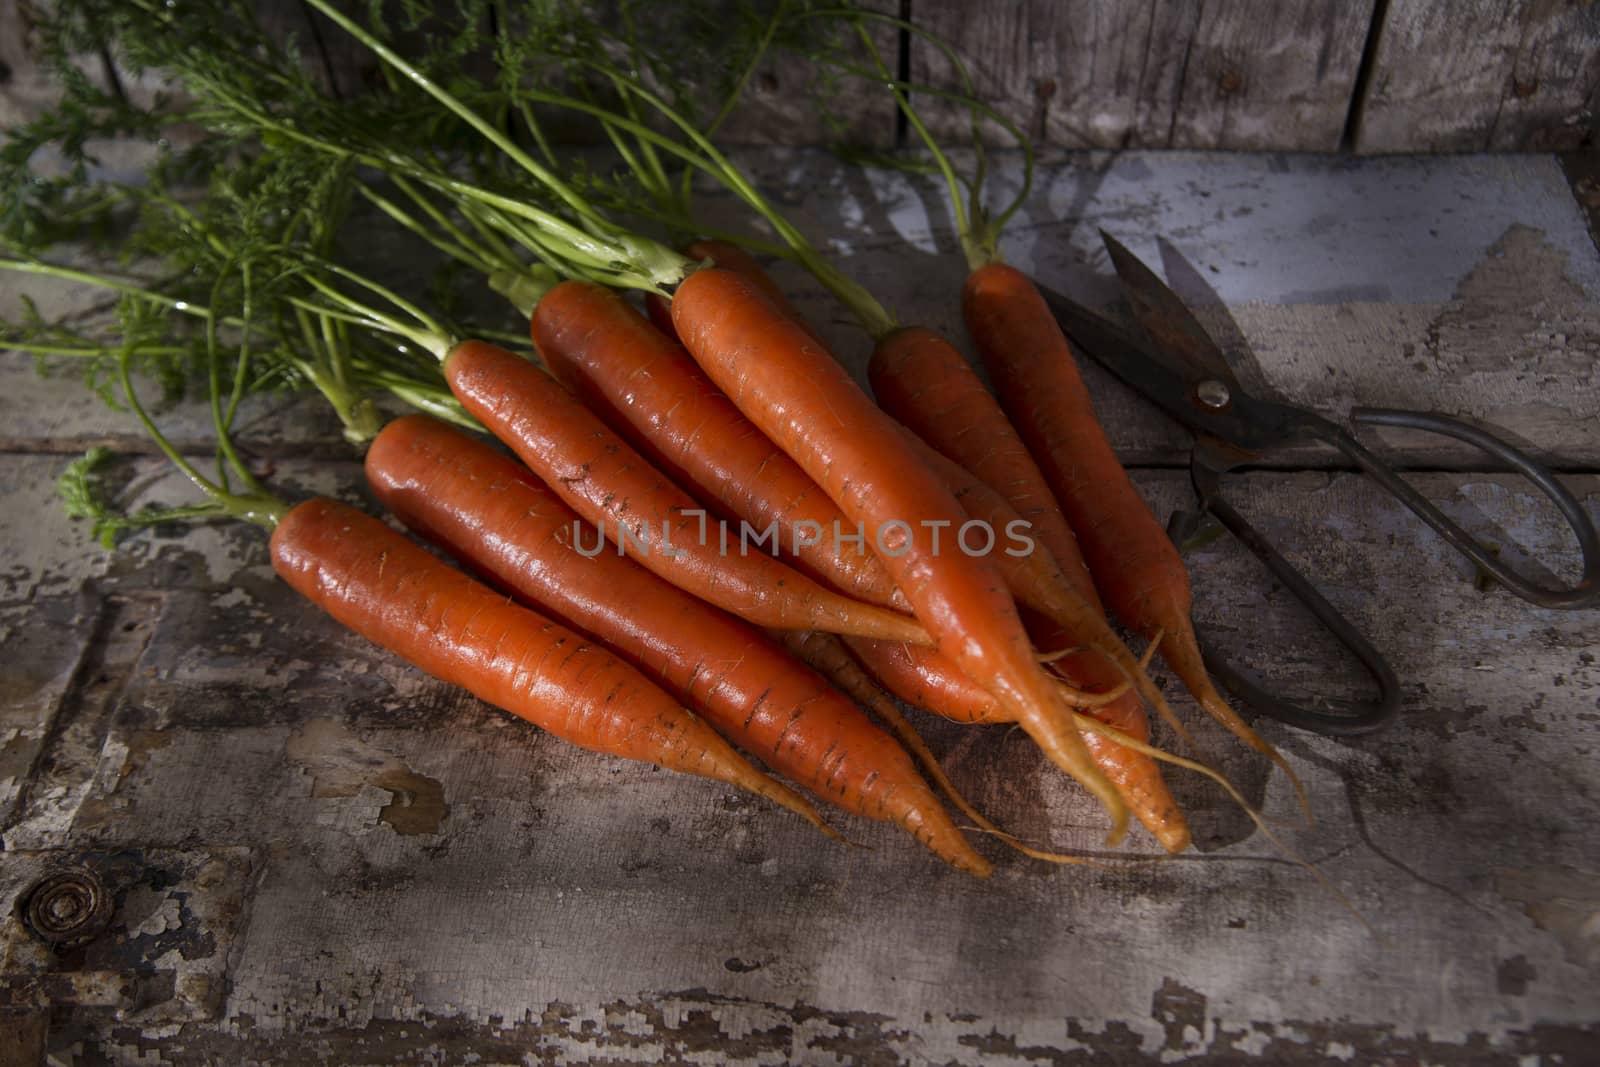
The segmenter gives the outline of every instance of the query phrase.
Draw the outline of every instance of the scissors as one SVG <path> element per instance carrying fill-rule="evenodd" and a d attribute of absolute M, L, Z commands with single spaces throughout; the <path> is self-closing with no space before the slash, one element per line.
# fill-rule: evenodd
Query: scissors
<path fill-rule="evenodd" d="M 1325 699 L 1312 706 L 1278 698 L 1201 642 L 1207 666 L 1233 695 L 1256 711 L 1302 729 L 1338 736 L 1358 736 L 1379 730 L 1393 720 L 1400 702 L 1398 679 L 1384 657 L 1221 494 L 1221 476 L 1284 444 L 1312 439 L 1334 447 L 1477 566 L 1519 597 L 1545 608 L 1584 608 L 1600 603 L 1600 539 L 1588 514 L 1547 468 L 1498 438 L 1474 426 L 1437 413 L 1379 408 L 1352 408 L 1351 425 L 1399 427 L 1444 435 L 1471 444 L 1523 475 L 1554 502 L 1578 539 L 1583 561 L 1582 578 L 1573 586 L 1553 589 L 1522 577 L 1418 493 L 1342 426 L 1309 410 L 1247 392 L 1225 354 L 1176 293 L 1118 241 L 1102 231 L 1102 237 L 1137 326 L 1128 330 L 1058 293 L 1042 290 L 1060 324 L 1079 349 L 1194 432 L 1190 477 L 1199 499 L 1199 512 L 1176 512 L 1168 533 L 1180 543 L 1197 532 L 1207 513 L 1244 544 L 1363 666 L 1378 688 L 1377 700 Z"/>

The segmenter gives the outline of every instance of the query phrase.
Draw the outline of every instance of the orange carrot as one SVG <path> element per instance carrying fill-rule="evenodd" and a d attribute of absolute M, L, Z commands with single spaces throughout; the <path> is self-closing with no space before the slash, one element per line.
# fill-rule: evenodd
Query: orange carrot
<path fill-rule="evenodd" d="M 1132 656 L 1103 622 L 1103 611 L 1069 528 L 1034 468 L 1033 511 L 1054 517 L 1055 541 L 1077 566 L 1071 589 L 1062 591 L 1063 578 L 1050 551 L 1036 551 L 1018 559 L 1003 551 L 992 555 L 1016 601 L 1063 625 L 1071 618 L 1079 621 L 1080 642 L 1100 641 L 1101 654 L 1111 656 L 1137 680 L 1141 675 Z M 882 364 L 893 382 L 909 386 L 909 378 L 918 372 L 933 375 L 953 372 L 947 360 L 958 363 L 991 411 L 977 411 L 974 418 L 987 435 L 1008 437 L 1015 445 L 1008 450 L 1030 466 L 1032 462 L 996 404 L 954 348 L 930 330 L 913 328 L 895 332 L 876 347 L 872 367 Z M 1013 522 L 1026 524 L 1034 534 L 1033 524 L 955 462 L 937 452 L 912 432 L 907 439 L 932 467 L 972 519 L 984 521 L 995 531 L 1014 529 Z M 687 253 L 699 259 L 708 259 L 753 283 L 782 313 L 815 337 L 771 277 L 753 257 L 736 246 L 703 239 L 690 246 Z M 1177 727 L 1165 703 L 1145 678 L 1144 687 Z M 941 413 L 957 420 L 967 415 L 953 407 Z M 1122 679 L 1111 678 L 1108 685 L 1115 687 Z M 922 401 L 938 390 L 921 394 Z"/>
<path fill-rule="evenodd" d="M 1000 494 L 1031 527 L 1037 540 L 1054 560 L 1075 591 L 1100 613 L 1104 612 L 1074 535 L 1037 466 L 1001 408 L 957 349 L 939 334 L 926 328 L 907 328 L 891 334 L 875 347 L 868 366 L 870 385 L 880 405 L 928 445 Z"/>
<path fill-rule="evenodd" d="M 951 662 L 929 648 L 852 638 L 845 641 L 878 682 L 903 702 L 919 706 L 951 720 L 966 723 L 994 723 L 1015 721 L 993 696 L 963 675 Z M 1187 850 L 1191 838 L 1186 820 L 1163 779 L 1156 759 L 1097 734 L 1085 734 L 1085 742 L 1094 760 L 1116 786 L 1132 813 L 1170 853 Z M 1137 700 L 1129 696 L 1088 712 L 1094 718 L 1141 742 L 1148 742 L 1148 723 Z"/>
<path fill-rule="evenodd" d="M 1306 803 L 1297 778 L 1280 755 L 1227 704 L 1206 673 L 1191 622 L 1192 596 L 1187 572 L 1172 543 L 1119 462 L 1097 420 L 1068 343 L 1040 293 L 1026 275 L 1004 264 L 992 263 L 972 271 L 964 286 L 963 307 L 966 324 L 995 384 L 1001 402 L 1038 463 L 1075 533 L 1099 591 L 1114 614 L 1127 626 L 1148 636 L 1164 632 L 1161 654 L 1207 713 L 1252 747 L 1272 758 L 1288 775 Z"/>
<path fill-rule="evenodd" d="M 908 610 L 882 563 L 864 544 L 842 540 L 838 535 L 855 531 L 835 505 L 793 461 L 762 435 L 714 385 L 676 342 L 652 326 L 613 291 L 588 282 L 568 281 L 555 286 L 541 298 L 532 319 L 532 336 L 545 363 L 595 414 L 682 484 L 695 486 L 734 517 L 761 531 L 776 526 L 779 540 L 813 573 L 849 597 Z"/>
<path fill-rule="evenodd" d="M 716 267 L 738 274 L 753 282 L 780 311 L 798 324 L 806 326 L 805 321 L 783 290 L 754 256 L 737 245 L 713 239 L 698 239 L 684 249 L 685 256 L 697 261 L 708 261 Z M 645 303 L 650 320 L 667 336 L 676 339 L 675 327 L 672 322 L 670 302 L 657 294 L 646 294 Z"/>
<path fill-rule="evenodd" d="M 959 833 L 900 746 L 822 679 L 749 626 L 665 582 L 628 559 L 605 553 L 588 559 L 573 546 L 580 518 L 520 464 L 483 442 L 426 416 L 412 415 L 391 422 L 372 443 L 366 458 L 367 477 L 380 501 L 403 522 L 487 574 L 524 601 L 607 646 L 703 715 L 722 735 L 802 787 L 855 814 L 895 822 L 956 868 L 985 877 L 991 868 Z"/>
<path fill-rule="evenodd" d="M 291 586 L 349 628 L 428 672 L 579 746 L 721 781 L 759 794 L 823 827 L 821 819 L 808 803 L 749 764 L 705 724 L 620 659 L 532 611 L 516 605 L 450 567 L 381 522 L 347 505 L 318 497 L 289 510 L 271 535 L 273 569 Z"/>
<path fill-rule="evenodd" d="M 895 580 L 942 651 L 997 698 L 1055 763 L 1087 787 L 1111 815 L 1113 841 L 1125 833 L 1128 812 L 1114 786 L 1092 762 L 1066 701 L 1037 662 L 1004 582 L 987 558 L 933 549 L 929 521 L 955 530 L 967 520 L 958 503 L 919 459 L 898 428 L 866 395 L 823 346 L 779 311 L 751 282 L 724 270 L 702 267 L 680 285 L 671 304 L 677 333 L 698 363 L 758 428 L 801 465 L 852 521 L 862 523 Z"/>
<path fill-rule="evenodd" d="M 1049 625 L 1029 627 L 1036 646 L 1052 654 L 1075 645 L 1086 650 L 1052 659 L 1052 669 L 1079 687 L 1088 678 L 1113 686 L 1128 679 L 1183 739 L 1188 740 L 1187 731 L 1158 688 L 1106 622 L 1103 613 L 1080 596 L 1044 545 L 1036 543 L 1034 551 L 1020 557 L 1003 552 L 994 558 L 1018 604 L 1032 611 Z M 1024 521 L 1005 498 L 960 466 L 908 433 L 915 448 L 961 503 L 966 514 L 999 530 Z"/>
<path fill-rule="evenodd" d="M 568 505 L 604 531 L 609 525 L 617 547 L 666 580 L 757 625 L 848 633 L 926 643 L 930 638 L 916 622 L 894 612 L 831 592 L 732 532 L 724 552 L 722 534 L 693 499 L 611 431 L 571 393 L 540 368 L 514 354 L 484 342 L 468 341 L 455 345 L 444 361 L 445 378 L 464 407 L 518 454 Z"/>
<path fill-rule="evenodd" d="M 955 806 L 979 828 L 1005 838 L 1010 838 L 972 806 L 948 778 L 934 756 L 901 711 L 872 679 L 838 636 L 814 631 L 782 631 L 773 633 L 797 658 L 828 679 L 845 695 L 889 726 L 909 752 L 915 755 L 929 777 Z"/>
<path fill-rule="evenodd" d="M 912 442 L 970 516 L 997 530 L 1011 529 L 1013 520 L 1027 523 L 1040 549 L 1019 559 L 1002 552 L 992 556 L 1018 604 L 1029 607 L 1057 625 L 1041 629 L 1050 649 L 1065 647 L 1063 624 L 1076 622 L 1076 641 L 1095 644 L 1098 649 L 1062 658 L 1051 667 L 1073 686 L 1111 690 L 1128 674 L 1181 736 L 1187 736 L 1167 703 L 1114 633 L 1104 623 L 1104 612 L 1071 530 L 1031 458 L 1000 408 L 956 349 L 932 330 L 913 328 L 893 332 L 875 347 L 868 374 L 880 402 L 894 416 L 910 415 L 918 430 L 947 443 L 945 456 L 912 435 Z M 1172 852 L 1182 851 L 1190 843 L 1186 821 L 1168 792 L 1156 761 L 1097 735 L 1088 743 L 1092 756 L 1118 786 L 1136 817 Z M 689 253 L 747 278 L 785 314 L 804 327 L 796 309 L 757 261 L 739 247 L 703 240 L 690 247 Z M 1135 696 L 1125 696 L 1092 711 L 1096 718 L 1146 741 L 1149 725 Z M 951 457 L 972 458 L 996 481 L 1010 489 L 1006 497 L 992 490 Z M 860 703 L 871 696 L 846 689 Z"/>
<path fill-rule="evenodd" d="M 992 835 L 1022 854 L 1049 862 L 1071 864 L 1090 862 L 1080 857 L 1030 847 L 997 826 L 971 805 L 945 773 L 935 756 L 897 705 L 867 673 L 838 636 L 816 632 L 784 631 L 782 641 L 794 654 L 830 680 L 844 693 L 887 725 L 924 768 L 924 773 L 977 828 Z M 1093 752 L 1093 742 L 1086 742 Z"/>

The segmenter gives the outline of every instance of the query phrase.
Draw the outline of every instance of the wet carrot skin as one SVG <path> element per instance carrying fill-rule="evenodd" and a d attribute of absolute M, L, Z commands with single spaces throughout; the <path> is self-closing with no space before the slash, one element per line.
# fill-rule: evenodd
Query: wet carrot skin
<path fill-rule="evenodd" d="M 713 239 L 698 239 L 684 248 L 684 254 L 694 260 L 709 263 L 717 267 L 740 275 L 755 284 L 771 303 L 785 315 L 802 326 L 806 325 L 802 316 L 783 290 L 755 257 L 737 245 Z M 667 336 L 677 339 L 669 301 L 656 294 L 646 294 L 645 303 L 648 317 Z"/>
<path fill-rule="evenodd" d="M 929 445 L 999 493 L 1031 528 L 1079 595 L 1103 613 L 1092 579 L 1078 547 L 1077 540 L 1045 482 L 1044 477 L 1002 409 L 955 346 L 933 330 L 917 327 L 898 330 L 876 345 L 868 367 L 870 384 L 880 405 Z"/>
<path fill-rule="evenodd" d="M 996 559 L 1020 607 L 1035 648 L 1049 653 L 1091 643 L 1097 646 L 1053 660 L 1049 669 L 1074 688 L 1090 691 L 1113 690 L 1125 677 L 1106 650 L 1120 652 L 1124 670 L 1136 669 L 1138 665 L 1107 629 L 1100 611 L 1077 595 L 1045 547 L 1041 545 L 1023 558 L 1000 554 Z M 1167 788 L 1159 764 L 1147 754 L 1132 751 L 1100 735 L 1086 733 L 1085 740 L 1098 765 L 1117 786 L 1135 816 L 1171 852 L 1183 851 L 1190 842 L 1187 822 Z M 929 650 L 860 642 L 876 667 L 895 677 L 895 683 L 937 702 L 936 712 L 961 721 L 970 721 L 970 699 L 947 674 L 948 663 Z M 1003 529 L 1020 517 L 1007 500 L 965 469 L 913 436 L 912 445 L 955 495 L 969 515 Z M 1143 742 L 1149 739 L 1148 717 L 1133 691 L 1113 702 L 1087 710 L 1096 718 Z"/>
<path fill-rule="evenodd" d="M 672 305 L 678 336 L 710 377 L 768 437 L 801 465 L 848 516 L 864 525 L 872 543 L 885 546 L 885 565 L 944 653 L 1004 702 L 1019 709 L 1020 721 L 1055 761 L 1092 791 L 1113 817 L 1113 839 L 1125 828 L 1126 810 L 1110 782 L 1093 765 L 1066 706 L 1036 662 L 1008 591 L 995 568 L 981 557 L 940 556 L 933 552 L 927 529 L 892 527 L 893 522 L 945 521 L 954 530 L 966 520 L 961 507 L 902 439 L 901 432 L 808 332 L 783 316 L 747 279 L 711 267 L 694 272 L 679 286 Z"/>
<path fill-rule="evenodd" d="M 1086 741 L 1097 762 L 1127 798 L 1130 810 L 1170 854 L 1186 851 L 1192 841 L 1187 820 L 1168 787 L 1158 761 L 1147 755 L 1121 746 L 1116 741 L 1097 734 L 1086 734 Z M 1090 689 L 1110 689 L 1123 677 L 1106 658 L 1090 653 L 1078 653 L 1054 662 L 1050 668 L 1075 687 Z M 1144 707 L 1134 693 L 1128 692 L 1113 702 L 1087 710 L 1094 718 L 1141 742 L 1150 742 L 1150 723 Z M 1056 624 L 1043 618 L 1030 618 L 1029 630 L 1041 648 L 1067 648 L 1072 638 Z"/>
<path fill-rule="evenodd" d="M 571 392 L 544 371 L 513 353 L 480 341 L 464 341 L 453 348 L 444 361 L 446 379 L 461 404 L 512 449 L 561 498 L 591 522 L 627 526 L 649 548 L 635 553 L 643 565 L 679 587 L 761 626 L 867 633 L 916 641 L 927 640 L 919 625 L 902 615 L 834 593 L 759 549 L 722 552 L 715 522 L 701 513 L 699 504 L 615 434 Z"/>
<path fill-rule="evenodd" d="M 797 522 L 820 532 L 820 542 L 800 548 L 796 554 L 809 570 L 848 596 L 883 606 L 899 599 L 884 566 L 868 549 L 837 551 L 833 531 L 850 529 L 841 512 L 804 471 L 770 441 L 715 387 L 673 337 L 666 336 L 635 312 L 616 292 L 588 282 L 568 281 L 554 287 L 541 300 L 531 321 L 532 338 L 551 371 L 616 431 L 683 485 L 698 487 L 727 514 L 763 530 L 776 521 L 786 546 L 794 546 Z"/>
<path fill-rule="evenodd" d="M 822 473 L 821 486 L 847 515 L 863 521 L 870 543 L 916 546 L 888 564 L 923 619 L 949 633 L 959 618 L 1002 617 L 1015 621 L 1015 610 L 992 566 L 980 558 L 966 566 L 943 568 L 948 575 L 935 579 L 927 533 L 913 526 L 906 537 L 896 527 L 885 531 L 887 514 L 942 521 L 955 530 L 966 516 L 934 477 L 926 471 L 860 388 L 799 326 L 774 315 L 772 307 L 745 279 L 721 270 L 703 268 L 683 283 L 673 301 L 674 317 L 681 337 L 701 367 L 766 435 L 811 474 Z M 906 482 L 895 487 L 855 476 L 855 465 L 832 449 L 835 442 L 855 440 L 849 451 L 874 451 L 903 473 Z M 973 659 L 979 676 L 993 676 L 998 666 L 986 650 L 977 646 L 949 651 Z M 811 388 L 818 377 L 825 379 L 821 391 Z"/>
<path fill-rule="evenodd" d="M 897 823 L 957 868 L 984 877 L 991 869 L 955 828 L 898 743 L 820 677 L 752 628 L 609 551 L 591 557 L 578 553 L 572 542 L 579 517 L 520 464 L 488 445 L 426 416 L 410 415 L 390 423 L 373 442 L 366 460 L 368 479 L 381 502 L 411 527 L 493 577 L 496 583 L 571 627 L 604 643 L 700 712 L 721 733 L 797 784 L 851 812 Z"/>
<path fill-rule="evenodd" d="M 1069 346 L 1039 292 L 1025 273 L 997 263 L 970 273 L 962 293 L 965 320 L 1002 401 L 1052 489 L 1075 534 L 1084 559 L 1105 602 L 1123 623 L 1147 636 L 1165 625 L 1170 635 L 1172 617 L 1189 618 L 1193 603 L 1187 571 L 1115 454 L 1097 420 Z"/>
<path fill-rule="evenodd" d="M 963 310 L 968 329 L 996 385 L 1000 399 L 1037 461 L 1079 540 L 1083 554 L 1106 605 L 1124 624 L 1150 638 L 1163 633 L 1160 653 L 1207 714 L 1283 769 L 1305 805 L 1306 793 L 1287 761 L 1229 706 L 1208 677 L 1192 626 L 1192 592 L 1188 572 L 1171 541 L 1119 462 L 1096 418 L 1070 347 L 1042 295 L 1025 274 L 996 263 L 971 272 L 963 288 Z"/>
<path fill-rule="evenodd" d="M 317 498 L 291 509 L 272 534 L 271 557 L 275 571 L 292 587 L 344 625 L 431 674 L 578 746 L 748 787 L 765 780 L 708 727 L 631 667 L 600 647 L 454 570 L 380 521 L 343 503 Z M 755 790 L 776 799 L 788 791 L 767 779 L 770 787 Z"/>
<path fill-rule="evenodd" d="M 1047 588 L 1047 579 L 1066 581 L 1097 615 L 1105 613 L 1073 534 L 1031 456 L 999 406 L 955 347 L 932 330 L 914 327 L 896 331 L 876 344 L 868 375 L 878 402 L 916 433 L 919 453 L 927 440 L 942 454 L 925 458 L 950 460 L 935 471 L 971 517 L 986 519 L 995 529 L 1006 529 L 1012 517 L 1029 522 L 1045 551 L 1023 559 L 1001 556 L 996 560 L 1014 597 Z M 1123 795 L 1138 818 L 1171 852 L 1183 851 L 1189 843 L 1188 827 L 1153 760 L 1097 735 L 1085 735 L 1090 753 Z M 928 650 L 881 642 L 863 641 L 881 654 L 877 667 L 895 672 L 901 698 L 915 704 L 932 699 L 944 716 L 967 722 L 1001 713 L 991 697 L 985 709 L 975 710 L 970 693 L 951 686 L 948 661 Z M 716 242 L 699 242 L 689 250 L 698 258 L 708 258 L 751 281 L 786 315 L 804 325 L 780 288 L 754 259 L 739 249 Z M 1112 688 L 1122 679 L 1102 656 L 1089 651 L 1066 658 L 1053 668 L 1071 685 Z M 1132 694 L 1095 711 L 1096 717 L 1140 739 L 1148 739 L 1148 719 Z M 1052 649 L 1075 643 L 1054 627 L 1045 628 Z M 1040 575 L 1051 559 L 1051 574 Z"/>

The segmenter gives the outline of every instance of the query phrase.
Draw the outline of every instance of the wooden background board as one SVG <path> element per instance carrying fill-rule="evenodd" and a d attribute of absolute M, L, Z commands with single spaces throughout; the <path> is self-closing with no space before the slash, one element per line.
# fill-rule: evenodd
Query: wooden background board
<path fill-rule="evenodd" d="M 1535 0 L 1525 3 L 1455 3 L 1448 0 L 1391 0 L 1378 42 L 1370 92 L 1362 103 L 1357 147 L 1364 152 L 1559 150 L 1594 144 L 1594 131 L 1600 127 L 1600 6 L 1567 0 Z"/>
<path fill-rule="evenodd" d="M 1158 236 L 1168 239 L 1189 268 L 1179 285 L 1191 299 L 1225 303 L 1226 313 L 1201 307 L 1238 354 L 1248 382 L 1340 420 L 1356 405 L 1412 406 L 1480 420 L 1562 467 L 1600 468 L 1600 260 L 1559 164 L 1545 156 L 1370 160 L 1357 167 L 1329 159 L 1180 153 L 1059 154 L 1041 165 L 1029 204 L 1008 229 L 1004 249 L 1009 260 L 1069 295 L 1112 310 L 1118 295 L 1097 233 L 1104 227 L 1159 267 Z M 966 346 L 957 300 L 964 269 L 940 187 L 889 172 L 852 169 L 817 151 L 750 150 L 738 156 L 761 188 L 780 190 L 781 208 L 824 247 L 847 257 L 862 282 L 909 322 L 915 316 Z M 0 365 L 8 409 L 0 446 L 80 451 L 96 442 L 146 448 L 132 417 L 109 415 L 85 397 L 72 373 L 41 379 L 27 359 Z M 1186 462 L 1186 434 L 1092 365 L 1084 369 L 1101 401 L 1112 442 L 1126 461 L 1163 466 Z M 256 448 L 337 449 L 332 417 L 315 403 L 273 398 L 255 404 L 241 421 L 243 439 Z M 775 268 L 806 312 L 864 380 L 866 340 L 840 307 L 793 267 Z M 1404 466 L 1472 468 L 1482 460 L 1471 448 L 1425 437 L 1386 432 L 1368 437 Z M 83 291 L 57 282 L 8 276 L 4 292 L 32 295 L 48 316 L 93 304 Z M 171 432 L 185 446 L 202 447 L 209 438 L 204 413 L 179 411 Z M 705 197 L 708 221 L 744 229 L 749 219 L 732 197 Z M 999 201 L 1021 180 L 1018 160 L 1001 155 L 991 176 Z M 1293 467 L 1327 466 L 1334 457 L 1304 446 L 1268 458 Z"/>
<path fill-rule="evenodd" d="M 1255 0 L 1218 4 L 1074 0 L 1054 3 L 1025 0 L 991 4 L 923 3 L 913 5 L 915 21 L 957 45 L 972 74 L 979 99 L 997 108 L 1041 144 L 1099 148 L 1219 148 L 1333 151 L 1339 148 L 1374 5 L 1370 2 L 1326 3 L 1319 0 Z M 912 47 L 912 79 L 946 87 L 958 85 L 936 48 L 920 42 Z M 966 113 L 939 108 L 941 134 L 958 138 L 966 130 Z M 987 133 L 997 144 L 1009 143 L 1003 131 L 991 126 Z"/>
<path fill-rule="evenodd" d="M 420 675 L 318 615 L 271 576 L 261 534 L 243 526 L 153 531 L 106 555 L 57 509 L 53 480 L 89 440 L 128 441 L 67 381 L 36 378 L 30 360 L 0 355 L 7 421 L 0 456 L 0 1003 L 1 1039 L 51 1004 L 45 1046 L 63 1061 L 484 1063 L 1261 1062 L 1579 1063 L 1600 1039 L 1600 848 L 1593 767 L 1600 726 L 1600 613 L 1536 611 L 1500 592 L 1476 592 L 1468 568 L 1372 486 L 1305 453 L 1234 483 L 1239 504 L 1392 659 L 1405 685 L 1402 722 L 1387 734 L 1347 744 L 1266 725 L 1310 790 L 1317 826 L 1301 828 L 1287 782 L 1210 729 L 1199 729 L 1198 748 L 1263 808 L 1286 846 L 1318 865 L 1371 930 L 1212 789 L 1172 774 L 1198 843 L 1183 859 L 1100 870 L 1044 868 L 981 842 L 1001 871 L 982 885 L 942 869 L 896 830 L 843 819 L 857 849 L 829 843 L 793 818 L 710 785 L 575 751 Z M 1079 297 L 1109 296 L 1094 233 L 1106 225 L 1160 263 L 1155 237 L 1166 234 L 1221 301 L 1271 385 L 1334 416 L 1358 400 L 1422 403 L 1477 416 L 1571 458 L 1568 484 L 1600 516 L 1597 372 L 1600 258 L 1557 165 L 1547 157 L 1327 161 L 1178 152 L 1054 158 L 1005 246 L 1012 261 Z M 848 171 L 818 152 L 754 151 L 742 160 L 799 221 L 906 316 L 961 335 L 953 298 L 963 273 L 935 190 L 885 173 Z M 1253 562 L 1224 540 L 1193 556 L 1199 626 L 1228 653 L 1294 694 L 1337 695 L 1360 683 Z M 1099 851 L 1098 813 L 1013 734 L 922 722 L 955 779 L 1003 824 L 1035 840 Z M 1422 491 L 1522 563 L 1573 575 L 1573 546 L 1525 485 L 1453 455 L 1395 440 Z M 313 407 L 255 413 L 247 439 L 287 492 L 363 498 L 356 461 Z M 108 933 L 77 954 L 50 954 L 16 925 L 13 903 L 41 872 L 68 864 L 100 871 L 118 905 Z M 1108 425 L 1158 515 L 1190 501 L 1180 437 L 1141 402 L 1091 378 Z M 810 284 L 784 273 L 800 304 L 860 372 L 861 337 Z M 147 455 L 119 468 L 140 499 L 176 500 L 182 487 Z M 184 407 L 167 415 L 203 454 L 202 413 Z M 1124 856 L 1153 856 L 1142 835 Z"/>
<path fill-rule="evenodd" d="M 1593 146 L 1600 123 L 1600 6 L 1584 0 L 1151 0 L 910 0 L 876 5 L 953 40 L 972 70 L 981 96 L 1043 145 L 1077 148 L 1149 147 L 1331 152 L 1344 147 L 1360 152 L 1565 150 Z M 748 102 L 723 131 L 731 142 L 805 144 L 846 138 L 878 148 L 907 140 L 887 94 L 845 84 L 831 98 L 832 123 L 794 90 L 808 81 L 797 60 L 779 59 L 752 79 Z M 38 113 L 52 92 L 18 0 L 0 2 L 0 129 Z M 308 63 L 344 94 L 358 91 L 372 77 L 373 63 L 326 22 L 313 34 L 302 4 L 267 1 L 261 8 L 274 28 L 300 38 Z M 894 70 L 903 58 L 913 78 L 951 87 L 935 49 L 885 27 L 878 38 Z M 964 137 L 966 125 L 947 109 L 927 103 L 928 114 L 945 136 Z M 85 56 L 84 69 L 103 78 L 101 57 Z M 145 95 L 152 89 L 123 74 L 125 88 Z M 1371 44 L 1369 77 L 1359 76 Z M 987 136 L 1009 143 L 996 127 Z"/>

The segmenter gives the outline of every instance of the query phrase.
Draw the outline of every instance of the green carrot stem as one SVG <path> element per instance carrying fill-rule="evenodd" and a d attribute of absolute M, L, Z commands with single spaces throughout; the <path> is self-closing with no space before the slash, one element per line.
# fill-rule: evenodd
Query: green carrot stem
<path fill-rule="evenodd" d="M 140 298 L 182 312 L 204 318 L 211 316 L 209 310 L 144 287 L 134 282 L 34 260 L 0 259 L 0 270 L 5 270 L 78 282 Z"/>
<path fill-rule="evenodd" d="M 624 83 L 623 88 L 644 101 L 679 128 L 698 150 L 698 154 L 649 128 L 578 100 L 539 93 L 546 101 L 577 110 L 608 124 L 617 124 L 639 138 L 651 141 L 667 151 L 708 172 L 766 220 L 792 249 L 792 256 L 816 276 L 821 283 L 852 310 L 871 336 L 879 338 L 893 331 L 897 325 L 896 320 L 867 290 L 825 262 L 810 242 L 759 193 L 741 171 L 718 150 L 687 120 L 654 94 L 635 84 Z"/>
<path fill-rule="evenodd" d="M 75 359 L 80 358 L 102 358 L 115 355 L 115 347 L 109 344 L 103 347 L 83 346 L 61 346 L 46 344 L 12 341 L 0 337 L 0 351 L 12 351 L 27 354 Z M 168 356 L 185 354 L 190 350 L 181 346 L 147 346 L 138 349 L 142 354 Z"/>
<path fill-rule="evenodd" d="M 577 215 L 603 227 L 609 226 L 589 204 L 554 173 L 530 157 L 506 135 L 427 76 L 326 0 L 307 0 L 321 13 L 465 122 L 543 185 Z"/>
<path fill-rule="evenodd" d="M 226 491 L 199 473 L 173 446 L 157 427 L 143 406 L 131 381 L 130 358 L 134 350 L 130 348 L 122 351 L 119 360 L 119 376 L 124 399 L 160 451 L 193 484 L 215 502 L 218 513 L 229 515 L 271 528 L 288 512 L 286 504 L 257 487 L 250 495 Z M 211 513 L 197 508 L 193 514 L 200 515 Z"/>
<path fill-rule="evenodd" d="M 440 236 L 422 224 L 416 217 L 363 183 L 357 186 L 360 195 L 394 221 L 449 257 L 484 271 L 492 269 L 491 258 L 472 241 L 462 242 Z"/>

